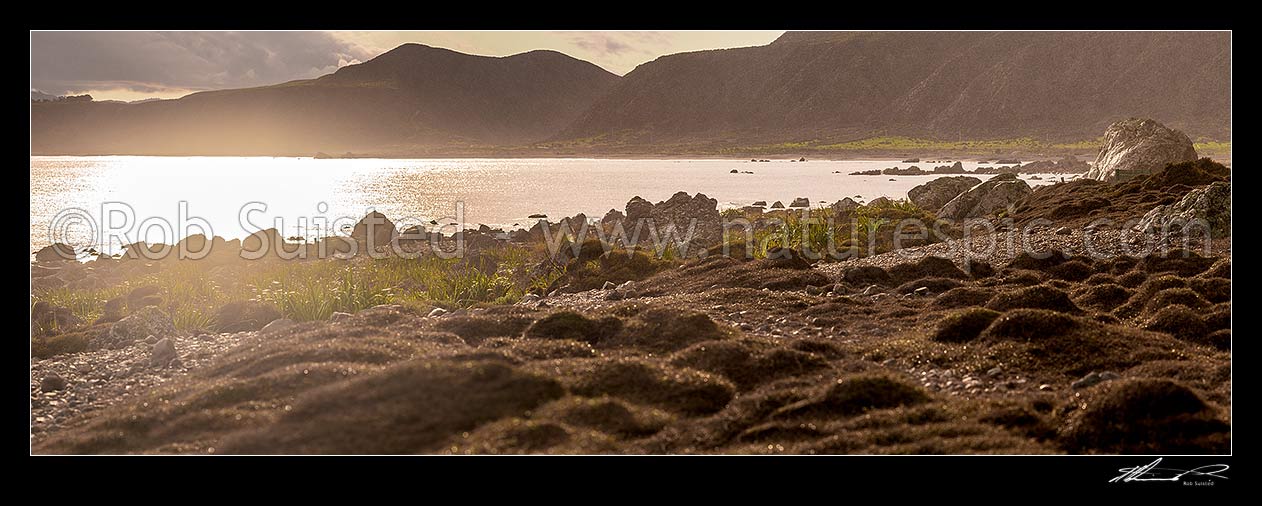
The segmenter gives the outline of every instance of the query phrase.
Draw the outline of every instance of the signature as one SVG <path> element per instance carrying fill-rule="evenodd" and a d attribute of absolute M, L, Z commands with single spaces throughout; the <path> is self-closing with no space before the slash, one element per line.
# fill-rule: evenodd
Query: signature
<path fill-rule="evenodd" d="M 1165 481 L 1172 482 L 1182 480 L 1185 476 L 1196 477 L 1218 478 L 1227 479 L 1227 477 L 1220 474 L 1230 468 L 1225 464 L 1214 464 L 1202 466 L 1188 470 L 1157 467 L 1162 461 L 1161 457 L 1151 463 L 1144 466 L 1131 467 L 1118 469 L 1122 474 L 1110 480 L 1109 483 L 1140 481 Z"/>

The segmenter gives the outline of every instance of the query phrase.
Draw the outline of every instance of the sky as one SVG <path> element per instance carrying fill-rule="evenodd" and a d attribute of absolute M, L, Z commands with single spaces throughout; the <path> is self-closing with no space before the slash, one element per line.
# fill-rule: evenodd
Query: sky
<path fill-rule="evenodd" d="M 764 45 L 781 35 L 783 31 L 507 31 L 485 32 L 461 31 L 369 32 L 365 31 L 217 32 L 128 32 L 31 32 L 31 89 L 52 95 L 91 94 L 95 100 L 137 100 L 178 97 L 197 91 L 267 85 L 329 74 L 342 66 L 363 62 L 404 43 L 415 42 L 477 55 L 505 56 L 537 49 L 552 49 L 595 64 L 622 76 L 638 65 L 668 54 L 709 49 Z"/>

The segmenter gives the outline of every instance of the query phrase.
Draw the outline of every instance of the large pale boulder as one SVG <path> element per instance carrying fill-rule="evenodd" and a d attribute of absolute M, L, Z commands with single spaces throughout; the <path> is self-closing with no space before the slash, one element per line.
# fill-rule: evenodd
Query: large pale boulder
<path fill-rule="evenodd" d="M 1030 194 L 1032 190 L 1026 182 L 1019 179 L 1013 174 L 1000 174 L 962 193 L 944 205 L 937 214 L 940 218 L 959 220 L 990 217 L 1003 210 L 1007 209 L 1021 199 Z"/>
<path fill-rule="evenodd" d="M 915 187 L 908 192 L 908 197 L 911 202 L 922 209 L 935 212 L 940 209 L 954 198 L 977 185 L 982 183 L 981 179 L 968 176 L 955 176 L 951 177 L 941 177 Z"/>
<path fill-rule="evenodd" d="M 1170 164 L 1197 160 L 1197 154 L 1190 139 L 1181 131 L 1170 129 L 1151 119 L 1132 119 L 1115 122 L 1107 130 L 1104 137 L 1104 145 L 1091 168 L 1087 173 L 1087 178 L 1103 181 L 1116 181 L 1129 179 L 1138 175 L 1152 174 L 1161 170 Z"/>

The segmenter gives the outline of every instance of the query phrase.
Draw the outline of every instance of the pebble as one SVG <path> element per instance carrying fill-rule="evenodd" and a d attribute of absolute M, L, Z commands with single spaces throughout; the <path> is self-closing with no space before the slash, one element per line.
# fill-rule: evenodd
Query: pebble
<path fill-rule="evenodd" d="M 602 286 L 602 290 L 611 290 L 617 287 L 612 281 L 605 281 L 605 282 Z"/>
<path fill-rule="evenodd" d="M 931 293 L 930 292 L 928 287 L 920 287 L 914 290 L 914 294 L 920 296 L 927 296 Z"/>
<path fill-rule="evenodd" d="M 987 376 L 991 377 L 995 377 L 999 376 L 1002 372 L 1002 368 L 997 366 L 987 371 Z"/>
<path fill-rule="evenodd" d="M 439 317 L 445 315 L 447 312 L 447 310 L 440 308 L 434 308 L 428 315 L 428 317 Z"/>
<path fill-rule="evenodd" d="M 1039 390 L 1042 391 L 1049 391 L 1054 390 L 1052 386 L 1048 384 L 1043 384 L 1039 386 Z"/>
<path fill-rule="evenodd" d="M 150 363 L 155 366 L 164 367 L 172 363 L 173 361 L 178 359 L 178 354 L 173 342 L 170 338 L 163 338 L 154 344 L 151 350 Z"/>
<path fill-rule="evenodd" d="M 272 321 L 261 329 L 262 334 L 276 331 L 290 326 L 295 324 L 294 320 L 286 318 L 281 318 Z"/>
<path fill-rule="evenodd" d="M 40 389 L 44 392 L 49 392 L 63 390 L 67 385 L 66 380 L 59 375 L 54 373 L 45 376 L 40 383 Z"/>

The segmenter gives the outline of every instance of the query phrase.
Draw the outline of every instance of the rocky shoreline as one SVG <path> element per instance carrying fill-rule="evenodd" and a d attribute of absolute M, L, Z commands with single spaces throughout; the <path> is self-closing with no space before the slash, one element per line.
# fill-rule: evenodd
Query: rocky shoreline
<path fill-rule="evenodd" d="M 274 231 L 234 243 L 217 238 L 224 252 L 201 260 L 108 259 L 79 264 L 42 251 L 32 269 L 31 445 L 34 453 L 270 454 L 275 453 L 637 453 L 860 454 L 1226 453 L 1231 443 L 1231 302 L 1230 171 L 1211 161 L 1178 159 L 1127 180 L 1070 182 L 1033 189 L 1011 175 L 979 180 L 957 175 L 928 182 L 907 201 L 839 202 L 815 212 L 866 225 L 851 232 L 794 217 L 803 206 L 719 212 L 715 199 L 681 192 L 661 203 L 635 198 L 598 220 L 579 215 L 510 234 L 486 229 L 466 233 L 464 258 L 434 260 L 447 240 L 422 230 L 397 231 L 385 216 L 367 216 L 349 237 L 296 248 L 335 252 L 328 259 L 235 259 L 235 253 L 268 242 L 285 243 Z M 694 229 L 684 242 L 655 254 L 640 242 L 681 225 Z M 817 258 L 825 239 L 811 230 L 836 232 L 852 259 Z M 742 219 L 754 241 L 738 241 L 724 225 Z M 411 259 L 373 246 L 404 243 Z M 1133 140 L 1114 134 L 1115 149 L 1132 150 Z M 780 237 L 777 226 L 802 231 L 800 240 Z M 133 245 L 132 253 L 151 252 L 157 245 Z"/>

